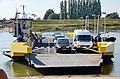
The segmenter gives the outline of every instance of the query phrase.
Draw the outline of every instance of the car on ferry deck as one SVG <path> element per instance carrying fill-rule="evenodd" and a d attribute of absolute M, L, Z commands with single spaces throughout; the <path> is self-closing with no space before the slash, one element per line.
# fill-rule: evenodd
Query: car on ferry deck
<path fill-rule="evenodd" d="M 57 39 L 60 38 L 65 38 L 65 36 L 63 35 L 55 35 L 53 39 L 53 42 L 56 43 Z"/>
<path fill-rule="evenodd" d="M 0 29 L 5 28 L 3 25 L 0 25 Z"/>
<path fill-rule="evenodd" d="M 73 47 L 76 51 L 77 52 L 83 51 L 85 48 L 92 48 L 93 46 L 93 42 L 91 33 L 87 30 L 85 30 L 79 29 L 81 30 L 74 30 L 73 41 Z"/>
<path fill-rule="evenodd" d="M 71 51 L 71 46 L 68 38 L 58 38 L 55 45 L 56 49 L 56 52 L 66 51 L 70 53 Z"/>
<path fill-rule="evenodd" d="M 62 35 L 62 33 L 58 32 L 54 32 L 52 36 L 58 35 Z"/>

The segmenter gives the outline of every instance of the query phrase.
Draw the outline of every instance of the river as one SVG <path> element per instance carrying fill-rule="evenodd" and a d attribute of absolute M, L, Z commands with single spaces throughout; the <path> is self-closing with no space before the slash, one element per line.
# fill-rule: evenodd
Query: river
<path fill-rule="evenodd" d="M 42 77 L 43 75 L 38 71 L 37 70 L 37 69 L 30 67 L 26 64 L 22 63 L 20 63 L 12 61 L 12 59 L 7 57 L 2 54 L 2 51 L 10 50 L 10 46 L 12 42 L 13 41 L 17 38 L 13 38 L 11 34 L 7 32 L 3 32 L 1 33 L 0 34 L 0 69 L 3 69 L 7 74 L 9 78 L 20 77 L 29 77 L 33 76 Z M 104 65 L 102 68 L 102 73 L 98 75 L 103 76 L 111 76 L 113 77 L 120 76 L 120 67 L 119 69 L 120 65 L 120 33 L 114 32 L 110 32 L 109 35 L 112 36 L 116 37 L 117 39 L 115 43 L 115 45 L 114 58 L 112 59 L 113 61 L 113 63 Z"/>

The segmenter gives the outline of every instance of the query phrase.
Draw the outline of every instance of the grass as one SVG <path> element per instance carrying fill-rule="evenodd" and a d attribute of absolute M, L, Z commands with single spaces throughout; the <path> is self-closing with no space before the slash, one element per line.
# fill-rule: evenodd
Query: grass
<path fill-rule="evenodd" d="M 39 31 L 37 32 L 42 31 L 54 31 L 58 30 L 63 31 L 72 31 L 76 29 L 80 29 L 85 26 L 85 20 L 81 20 L 80 19 L 76 20 L 47 20 L 33 21 L 33 31 Z M 120 30 L 120 19 L 106 19 L 106 28 L 110 30 Z M 91 19 L 89 21 L 89 29 L 93 29 L 94 27 L 94 21 L 95 20 Z M 104 18 L 100 19 L 99 28 L 102 29 L 103 29 L 104 23 L 104 19 L 102 19 Z M 5 24 L 6 27 L 11 27 L 11 25 L 9 24 Z M 97 21 L 96 24 L 97 26 Z"/>
<path fill-rule="evenodd" d="M 82 20 L 41 20 L 39 21 L 33 21 L 33 30 L 36 31 L 56 31 L 57 30 L 66 31 L 70 30 L 68 31 L 72 31 L 76 29 L 80 29 L 84 26 L 86 25 L 82 23 L 84 22 L 85 24 L 85 20 L 80 21 Z M 120 29 L 120 19 L 107 19 L 106 22 L 106 28 L 109 29 L 113 30 Z M 89 22 L 89 28 L 92 29 L 93 29 L 94 25 L 93 21 L 94 23 L 93 19 L 90 19 Z M 101 19 L 99 25 L 100 23 L 99 28 L 102 29 L 103 29 L 104 23 L 104 19 Z"/>

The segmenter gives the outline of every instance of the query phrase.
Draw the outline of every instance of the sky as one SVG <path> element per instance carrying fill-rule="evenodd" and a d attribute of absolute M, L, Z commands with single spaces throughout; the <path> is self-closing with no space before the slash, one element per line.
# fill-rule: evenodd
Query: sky
<path fill-rule="evenodd" d="M 18 12 L 22 12 L 22 5 L 25 5 L 25 12 L 29 14 L 30 13 L 35 14 L 42 19 L 44 16 L 44 15 L 48 9 L 53 9 L 55 13 L 59 13 L 60 11 L 60 1 L 62 0 L 0 0 L 0 19 L 6 18 L 9 19 L 15 17 L 16 7 L 18 11 Z M 106 12 L 107 14 L 110 13 L 114 12 L 118 12 L 120 16 L 120 0 L 101 0 L 101 4 L 102 12 Z"/>

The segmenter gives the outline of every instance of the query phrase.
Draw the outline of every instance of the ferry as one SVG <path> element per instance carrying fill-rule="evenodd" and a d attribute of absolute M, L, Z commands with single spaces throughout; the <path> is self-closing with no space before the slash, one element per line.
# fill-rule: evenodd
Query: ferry
<path fill-rule="evenodd" d="M 69 72 L 69 70 L 79 71 L 81 70 L 77 70 L 80 68 L 88 72 L 87 68 L 91 68 L 93 72 L 94 70 L 96 74 L 101 72 L 101 55 L 99 54 L 57 54 L 48 52 L 47 54 L 45 53 L 41 54 L 37 53 L 33 53 L 33 50 L 31 45 L 30 42 L 31 41 L 30 36 L 33 36 L 31 35 L 32 29 L 32 20 L 34 19 L 24 18 L 17 18 L 17 22 L 15 18 L 10 19 L 13 21 L 14 28 L 13 29 L 13 36 L 15 37 L 19 37 L 20 34 L 23 33 L 21 34 L 26 34 L 27 32 L 28 36 L 28 42 L 23 42 L 19 41 L 19 42 L 17 41 L 12 43 L 11 46 L 11 50 L 9 51 L 4 51 L 3 54 L 13 59 L 14 60 L 18 59 L 16 60 L 24 61 L 21 59 L 23 59 L 27 60 L 29 65 L 35 67 L 35 68 L 44 69 L 45 72 L 45 69 L 61 69 L 65 70 Z M 26 28 L 25 29 L 21 26 L 26 26 Z M 25 23 L 27 25 L 24 25 L 24 21 Z M 51 49 L 49 48 L 48 48 L 49 50 Z M 22 25 L 20 26 L 17 25 Z M 91 72 L 90 70 L 89 72 Z M 84 68 L 86 69 L 83 69 Z"/>
<path fill-rule="evenodd" d="M 13 22 L 11 24 L 12 28 L 12 32 L 9 32 L 14 36 L 12 37 L 16 37 L 18 39 L 14 41 L 11 45 L 10 51 L 3 51 L 3 54 L 13 59 L 25 58 L 23 57 L 27 54 L 31 54 L 32 52 L 32 48 L 30 44 L 31 39 L 32 35 L 32 23 L 33 19 L 31 18 L 23 17 L 19 18 L 19 15 L 20 13 L 16 11 L 15 18 L 13 18 L 9 19 Z M 21 13 L 23 14 L 24 17 L 25 15 L 25 13 Z M 22 38 L 26 38 L 26 40 L 24 39 Z"/>
<path fill-rule="evenodd" d="M 107 42 L 105 41 L 97 42 L 97 50 L 93 49 L 94 47 L 93 40 L 92 42 L 92 37 L 91 33 L 87 30 L 75 30 L 73 34 L 73 39 L 74 47 L 77 46 L 77 48 L 82 45 L 82 48 L 87 50 L 91 50 L 91 51 L 99 53 L 100 54 L 53 54 L 55 53 L 51 54 L 50 51 L 50 46 L 48 49 L 49 53 L 48 51 L 47 54 L 43 53 L 45 54 L 33 53 L 32 38 L 33 34 L 32 33 L 32 23 L 33 19 L 32 18 L 28 18 L 24 17 L 20 18 L 18 17 L 19 13 L 17 12 L 16 11 L 16 16 L 15 18 L 11 18 L 13 27 L 13 36 L 19 38 L 19 39 L 11 44 L 11 50 L 9 51 L 4 51 L 3 54 L 13 59 L 13 60 L 16 59 L 22 58 L 23 59 L 25 58 L 31 66 L 33 66 L 37 68 L 45 68 L 43 69 L 50 68 L 64 68 L 73 69 L 86 67 L 86 68 L 90 67 L 97 68 L 98 71 L 101 71 L 101 54 L 103 59 L 106 58 L 107 58 L 111 59 L 114 55 L 113 56 L 114 46 L 114 42 Z M 81 43 L 81 41 L 77 40 L 76 36 L 78 35 L 81 35 L 88 36 L 89 42 L 87 42 L 84 40 L 82 41 L 85 41 Z M 25 35 L 26 35 L 27 35 L 28 39 L 28 41 L 22 41 L 24 40 L 20 38 Z M 77 41 L 78 44 L 75 45 L 75 41 Z M 24 14 L 26 13 L 22 13 Z M 22 15 L 24 16 L 26 15 Z"/>

